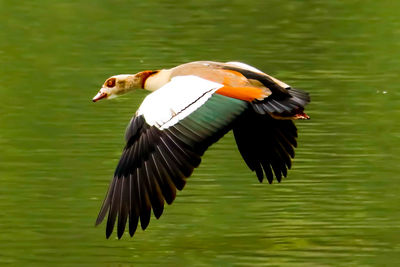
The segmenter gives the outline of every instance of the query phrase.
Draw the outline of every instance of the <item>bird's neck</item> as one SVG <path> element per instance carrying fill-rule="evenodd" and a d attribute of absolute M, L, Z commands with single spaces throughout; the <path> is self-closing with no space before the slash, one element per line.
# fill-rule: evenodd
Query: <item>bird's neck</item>
<path fill-rule="evenodd" d="M 171 70 L 161 70 L 159 71 L 154 71 L 150 74 L 146 76 L 142 83 L 142 88 L 143 88 L 150 91 L 154 91 L 158 89 L 170 81 L 171 77 Z"/>

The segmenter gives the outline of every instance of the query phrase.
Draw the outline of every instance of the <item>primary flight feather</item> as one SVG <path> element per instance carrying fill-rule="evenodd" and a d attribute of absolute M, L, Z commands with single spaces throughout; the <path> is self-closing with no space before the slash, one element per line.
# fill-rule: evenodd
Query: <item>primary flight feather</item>
<path fill-rule="evenodd" d="M 117 221 L 117 235 L 120 239 L 129 220 L 129 232 L 132 237 L 135 232 L 139 221 L 143 231 L 148 226 L 152 209 L 156 219 L 162 215 L 165 201 L 170 205 L 176 197 L 176 189 L 182 190 L 188 178 L 201 161 L 201 157 L 210 145 L 219 140 L 223 135 L 232 129 L 239 150 L 248 167 L 254 172 L 261 183 L 265 176 L 270 184 L 275 176 L 279 183 L 291 167 L 291 161 L 294 156 L 294 149 L 297 145 L 297 130 L 292 120 L 310 119 L 304 112 L 304 107 L 310 100 L 308 93 L 295 89 L 249 65 L 238 62 L 223 63 L 208 61 L 198 61 L 180 65 L 171 69 L 143 71 L 133 75 L 116 75 L 107 79 L 93 101 L 112 98 L 136 89 L 145 89 L 153 92 L 146 97 L 127 127 L 125 137 L 126 143 L 95 225 L 100 224 L 107 214 L 106 238 L 110 236 Z"/>

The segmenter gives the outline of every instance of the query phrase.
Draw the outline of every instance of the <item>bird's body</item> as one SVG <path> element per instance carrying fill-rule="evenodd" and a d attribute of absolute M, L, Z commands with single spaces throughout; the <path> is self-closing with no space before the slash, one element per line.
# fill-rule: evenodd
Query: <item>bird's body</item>
<path fill-rule="evenodd" d="M 140 219 L 142 230 L 148 226 L 152 208 L 156 219 L 162 214 L 165 200 L 170 205 L 175 198 L 177 189 L 181 190 L 184 186 L 187 178 L 200 163 L 201 157 L 208 147 L 232 129 L 240 152 L 250 169 L 255 172 L 261 182 L 265 175 L 271 184 L 274 176 L 280 181 L 290 167 L 296 145 L 297 130 L 292 120 L 309 118 L 304 112 L 304 107 L 309 101 L 309 94 L 293 88 L 251 66 L 237 62 L 222 63 L 207 61 L 199 61 L 184 64 L 168 70 L 145 71 L 132 75 L 118 75 L 107 79 L 99 93 L 95 96 L 94 101 L 119 95 L 135 89 L 141 88 L 154 92 L 147 96 L 132 119 L 126 131 L 126 145 L 116 170 L 96 223 L 99 224 L 108 212 L 108 217 L 106 233 L 107 237 L 111 234 L 118 216 L 118 238 L 122 236 L 127 220 L 129 220 L 129 233 L 133 235 Z"/>
<path fill-rule="evenodd" d="M 249 81 L 246 77 L 240 75 L 227 69 L 222 68 L 225 66 L 229 66 L 231 64 L 217 64 L 213 62 L 203 61 L 198 62 L 194 62 L 183 64 L 171 69 L 165 70 L 161 70 L 158 75 L 159 76 L 163 76 L 163 79 L 158 79 L 160 78 L 156 76 L 148 78 L 144 85 L 144 89 L 154 91 L 166 83 L 160 85 L 158 81 L 169 82 L 172 77 L 180 76 L 193 75 L 207 80 L 226 85 L 238 87 L 248 86 L 252 86 Z"/>

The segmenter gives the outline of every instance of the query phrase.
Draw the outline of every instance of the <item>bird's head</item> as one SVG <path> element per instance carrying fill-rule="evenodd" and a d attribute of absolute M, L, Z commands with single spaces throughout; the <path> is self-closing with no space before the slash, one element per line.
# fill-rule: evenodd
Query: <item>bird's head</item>
<path fill-rule="evenodd" d="M 105 99 L 110 99 L 126 93 L 131 91 L 135 89 L 143 89 L 145 80 L 152 74 L 156 73 L 156 71 L 144 71 L 133 75 L 127 74 L 116 75 L 111 77 L 106 80 L 97 95 L 93 98 L 93 102 L 97 102 L 98 100 Z"/>

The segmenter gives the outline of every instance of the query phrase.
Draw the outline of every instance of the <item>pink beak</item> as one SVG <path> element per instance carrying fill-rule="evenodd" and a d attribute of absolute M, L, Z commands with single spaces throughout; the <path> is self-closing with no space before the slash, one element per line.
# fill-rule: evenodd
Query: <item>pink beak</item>
<path fill-rule="evenodd" d="M 96 101 L 100 100 L 104 98 L 107 98 L 108 95 L 105 93 L 103 93 L 99 92 L 92 100 L 94 102 L 98 102 Z"/>

